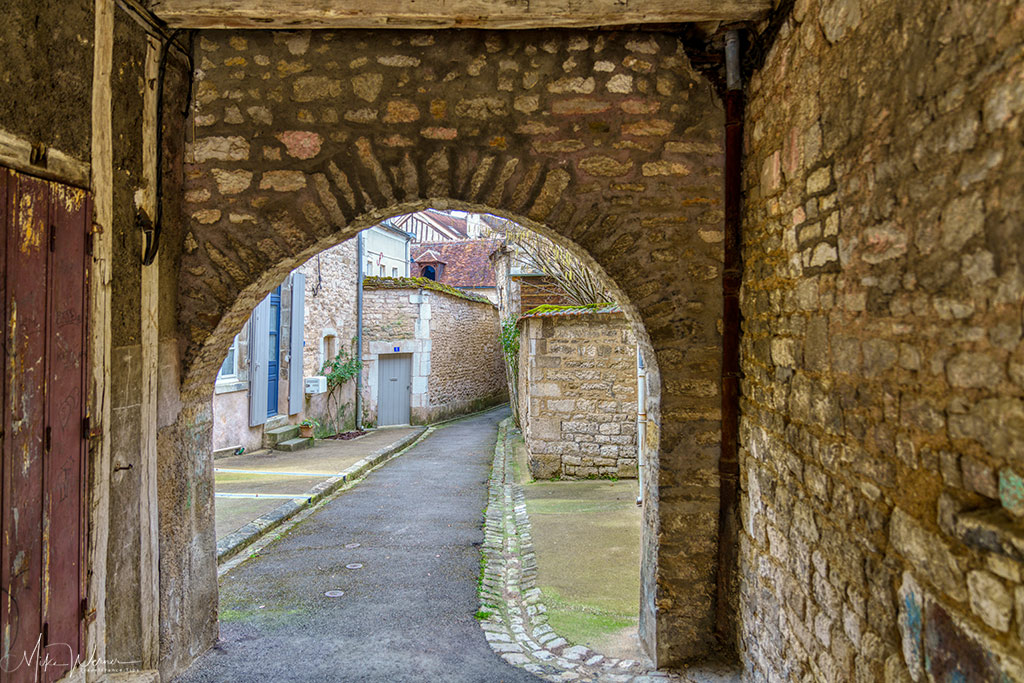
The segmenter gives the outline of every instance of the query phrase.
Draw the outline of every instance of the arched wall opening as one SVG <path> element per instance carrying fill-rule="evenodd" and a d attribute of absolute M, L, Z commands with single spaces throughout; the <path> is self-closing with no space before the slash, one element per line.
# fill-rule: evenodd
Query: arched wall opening
<path fill-rule="evenodd" d="M 442 47 L 418 32 L 267 32 L 204 32 L 199 39 L 196 134 L 186 159 L 186 209 L 189 219 L 180 279 L 179 328 L 183 337 L 181 408 L 175 427 L 161 439 L 161 611 L 170 617 L 161 637 L 161 652 L 197 652 L 209 646 L 216 632 L 214 603 L 195 598 L 217 591 L 213 554 L 209 400 L 214 378 L 234 336 L 258 301 L 298 264 L 385 218 L 429 207 L 489 212 L 516 221 L 551 238 L 607 276 L 651 363 L 652 384 L 662 389 L 651 396 L 651 476 L 646 476 L 641 635 L 658 666 L 672 666 L 713 652 L 717 563 L 722 209 L 722 109 L 709 84 L 692 69 L 676 36 L 645 32 L 459 32 Z"/>

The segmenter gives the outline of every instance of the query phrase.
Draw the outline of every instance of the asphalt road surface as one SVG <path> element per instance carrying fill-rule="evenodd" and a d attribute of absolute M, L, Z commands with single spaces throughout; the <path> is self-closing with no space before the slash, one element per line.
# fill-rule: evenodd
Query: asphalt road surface
<path fill-rule="evenodd" d="M 180 683 L 238 681 L 298 681 L 534 682 L 540 679 L 501 660 L 488 645 L 476 620 L 482 517 L 498 422 L 509 414 L 507 410 L 496 410 L 445 426 L 410 451 L 371 474 L 355 488 L 339 496 L 267 548 L 223 578 L 220 595 L 221 641 L 176 680 Z M 327 591 L 343 591 L 341 597 L 326 597 Z"/>

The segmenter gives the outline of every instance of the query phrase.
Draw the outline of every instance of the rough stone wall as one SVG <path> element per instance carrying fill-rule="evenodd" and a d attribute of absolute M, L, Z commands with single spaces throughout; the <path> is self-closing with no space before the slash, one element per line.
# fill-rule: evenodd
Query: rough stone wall
<path fill-rule="evenodd" d="M 709 84 L 692 70 L 677 36 L 655 32 L 455 31 L 438 40 L 433 32 L 282 32 L 208 31 L 198 36 L 197 139 L 190 149 L 186 211 L 191 218 L 179 284 L 187 386 L 211 383 L 228 334 L 238 327 L 258 300 L 295 265 L 387 217 L 431 206 L 483 210 L 510 218 L 559 241 L 610 278 L 616 298 L 641 329 L 640 342 L 649 352 L 655 386 L 661 371 L 674 378 L 651 400 L 661 408 L 651 418 L 661 423 L 658 457 L 650 462 L 655 483 L 644 505 L 648 532 L 643 571 L 648 578 L 641 623 L 646 643 L 657 643 L 656 657 L 663 666 L 706 653 L 712 646 L 717 537 L 720 319 L 722 109 Z"/>
<path fill-rule="evenodd" d="M 621 314 L 586 315 L 528 318 L 521 320 L 520 367 L 525 381 L 519 386 L 521 410 L 526 416 L 524 433 L 532 476 L 539 479 L 608 476 L 631 478 L 637 476 L 637 403 L 636 343 L 629 321 Z"/>
<path fill-rule="evenodd" d="M 377 416 L 379 356 L 398 352 L 412 354 L 411 383 L 411 421 L 415 424 L 427 424 L 483 408 L 507 400 L 507 390 L 498 337 L 498 316 L 495 306 L 435 291 L 415 288 L 368 288 L 364 289 L 363 417 L 366 424 L 375 424 Z"/>
<path fill-rule="evenodd" d="M 1022 339 L 1024 212 L 1024 11 L 1017 1 L 800 0 L 749 87 L 746 129 L 743 315 L 741 621 L 742 659 L 750 680 L 962 680 L 1020 680 L 1024 611 L 1019 521 L 1024 455 L 1024 346 Z"/>
<path fill-rule="evenodd" d="M 541 305 L 571 305 L 575 303 L 567 297 L 561 287 L 551 278 L 547 276 L 513 276 L 513 279 L 517 282 L 521 301 L 521 311 L 525 313 Z"/>
<path fill-rule="evenodd" d="M 416 322 L 419 316 L 419 302 L 410 299 L 410 295 L 416 294 L 419 290 L 399 289 L 372 289 L 366 288 L 364 294 L 363 331 L 364 355 L 369 353 L 369 342 L 376 341 L 414 339 L 416 335 Z"/>
<path fill-rule="evenodd" d="M 498 311 L 495 305 L 470 301 L 434 291 L 424 290 L 430 304 L 430 373 L 428 379 L 429 412 L 428 421 L 432 422 L 481 409 L 509 400 L 503 359 L 499 337 L 500 333 Z"/>
<path fill-rule="evenodd" d="M 356 257 L 356 241 L 350 240 L 325 251 L 309 260 L 299 269 L 306 275 L 304 351 L 303 355 L 304 377 L 319 375 L 326 359 L 321 351 L 323 335 L 328 330 L 333 330 L 337 337 L 337 347 L 355 355 L 357 270 Z M 304 414 L 324 422 L 335 417 L 341 405 L 344 417 L 342 429 L 354 426 L 355 381 L 351 381 L 338 388 L 327 406 L 328 395 L 306 395 Z"/>
<path fill-rule="evenodd" d="M 305 346 L 303 360 L 305 377 L 319 374 L 325 359 L 321 353 L 320 343 L 326 330 L 333 330 L 337 335 L 338 349 L 354 350 L 354 339 L 356 332 L 356 295 L 357 281 L 356 242 L 349 240 L 320 254 L 306 262 L 299 270 L 306 275 Z"/>
<path fill-rule="evenodd" d="M 364 287 L 363 300 L 363 350 L 362 420 L 364 425 L 376 426 L 379 385 L 379 356 L 397 352 L 411 354 L 410 423 L 424 423 L 428 421 L 424 410 L 428 404 L 427 379 L 430 372 L 430 346 L 429 307 L 421 290 L 417 288 L 391 289 Z"/>

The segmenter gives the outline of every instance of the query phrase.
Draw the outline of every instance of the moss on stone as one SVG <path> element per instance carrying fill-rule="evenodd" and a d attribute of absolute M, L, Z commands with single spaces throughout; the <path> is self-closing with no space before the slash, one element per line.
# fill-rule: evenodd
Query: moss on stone
<path fill-rule="evenodd" d="M 451 286 L 442 284 L 424 277 L 390 277 L 368 276 L 363 279 L 363 289 L 403 289 L 412 288 L 427 289 L 443 293 L 470 301 L 492 305 L 491 301 L 485 297 L 464 292 Z"/>
<path fill-rule="evenodd" d="M 611 307 L 618 307 L 614 302 L 604 302 L 602 303 L 597 303 L 581 305 L 554 305 L 546 304 L 533 308 L 522 315 L 533 315 L 537 314 L 569 311 L 583 313 L 592 312 Z"/>

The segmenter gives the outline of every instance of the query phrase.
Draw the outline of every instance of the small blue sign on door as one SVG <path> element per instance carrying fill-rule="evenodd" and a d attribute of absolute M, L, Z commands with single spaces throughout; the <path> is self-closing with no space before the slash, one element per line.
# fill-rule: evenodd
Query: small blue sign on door
<path fill-rule="evenodd" d="M 400 352 L 400 348 L 399 346 L 395 346 L 394 348 L 394 352 Z"/>

